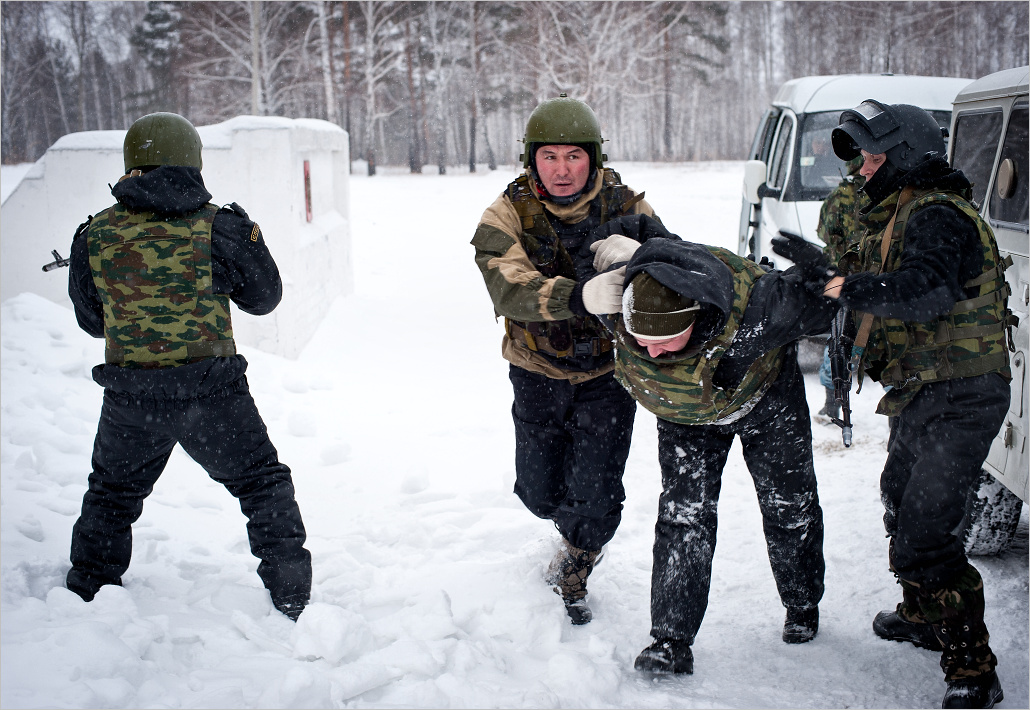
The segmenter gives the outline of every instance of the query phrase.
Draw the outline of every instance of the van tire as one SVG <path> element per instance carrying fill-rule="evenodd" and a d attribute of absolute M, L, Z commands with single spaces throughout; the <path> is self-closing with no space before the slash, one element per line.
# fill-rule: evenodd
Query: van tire
<path fill-rule="evenodd" d="M 966 554 L 976 556 L 992 556 L 999 555 L 1007 549 L 1014 538 L 1020 519 L 1022 500 L 985 470 L 982 470 L 978 481 L 970 490 L 966 500 L 965 515 L 960 527 Z"/>

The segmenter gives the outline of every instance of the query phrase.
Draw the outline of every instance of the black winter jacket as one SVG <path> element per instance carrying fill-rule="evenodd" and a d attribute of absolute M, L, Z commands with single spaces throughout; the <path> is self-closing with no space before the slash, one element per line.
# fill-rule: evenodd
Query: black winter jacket
<path fill-rule="evenodd" d="M 255 226 L 241 207 L 234 203 L 217 211 L 212 228 L 212 273 L 215 293 L 225 294 L 245 312 L 260 316 L 272 312 L 281 299 L 282 289 L 278 269 L 258 230 L 256 242 L 250 238 Z M 93 379 L 104 387 L 119 392 L 151 395 L 162 398 L 188 398 L 219 390 L 243 376 L 247 363 L 241 354 L 230 357 L 218 357 L 182 366 L 148 370 L 125 368 L 114 365 L 98 365 L 93 370 Z M 150 211 L 160 215 L 175 217 L 192 214 L 211 199 L 198 169 L 179 166 L 162 166 L 137 177 L 123 179 L 111 189 L 119 203 L 134 211 Z M 104 338 L 103 306 L 92 277 L 86 240 L 87 222 L 78 229 L 73 240 L 70 257 L 69 292 L 80 328 L 94 337 Z"/>
<path fill-rule="evenodd" d="M 976 227 L 970 219 L 956 208 L 945 204 L 932 204 L 911 213 L 906 225 L 900 267 L 895 271 L 877 275 L 869 271 L 847 276 L 841 290 L 840 301 L 854 310 L 906 321 L 924 322 L 950 312 L 956 302 L 976 294 L 966 293 L 961 285 L 980 274 L 983 265 L 979 247 L 980 241 Z M 962 172 L 952 170 L 943 159 L 935 159 L 915 168 L 899 180 L 898 189 L 909 185 L 923 189 L 942 189 L 962 194 L 969 190 L 970 184 Z"/>
<path fill-rule="evenodd" d="M 800 274 L 795 267 L 786 272 L 770 272 L 760 277 L 754 286 L 732 345 L 721 359 L 713 377 L 713 384 L 722 388 L 735 388 L 755 360 L 775 348 L 793 343 L 803 336 L 827 332 L 836 307 L 832 300 L 811 294 L 806 288 Z M 730 269 L 704 246 L 690 242 L 655 239 L 644 242 L 627 265 L 626 284 L 639 273 L 646 272 L 667 287 L 702 304 L 688 347 L 699 347 L 720 333 L 726 324 L 733 298 L 733 275 Z M 783 356 L 787 359 L 777 385 L 796 369 L 796 348 L 791 347 Z"/>

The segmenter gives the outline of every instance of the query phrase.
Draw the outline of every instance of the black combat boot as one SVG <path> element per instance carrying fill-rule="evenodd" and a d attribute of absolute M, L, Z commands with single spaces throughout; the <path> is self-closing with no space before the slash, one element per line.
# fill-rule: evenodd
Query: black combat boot
<path fill-rule="evenodd" d="M 576 548 L 567 541 L 563 539 L 558 551 L 548 568 L 545 580 L 554 586 L 554 591 L 562 597 L 567 613 L 573 625 L 582 625 L 592 621 L 592 613 L 586 602 L 587 592 L 587 579 L 595 565 L 601 560 L 602 550 L 589 551 Z"/>
<path fill-rule="evenodd" d="M 1004 696 L 995 671 L 997 660 L 989 644 L 989 634 L 984 621 L 984 596 L 982 580 L 976 569 L 970 565 L 946 587 L 927 593 L 938 608 L 931 607 L 920 596 L 920 607 L 926 617 L 932 618 L 934 631 L 944 648 L 940 662 L 948 687 L 942 704 L 943 708 L 990 708 Z"/>
<path fill-rule="evenodd" d="M 639 671 L 661 674 L 693 674 L 693 658 L 691 646 L 687 641 L 681 639 L 665 638 L 658 638 L 648 647 L 639 654 L 634 663 L 634 668 Z"/>
<path fill-rule="evenodd" d="M 818 631 L 819 621 L 818 607 L 802 608 L 788 607 L 786 613 L 782 636 L 784 642 L 792 644 L 798 644 L 810 641 L 815 637 Z"/>
<path fill-rule="evenodd" d="M 296 622 L 308 603 L 307 597 L 298 595 L 279 599 L 273 600 L 273 604 L 275 608 L 293 621 Z"/>
<path fill-rule="evenodd" d="M 943 646 L 935 634 L 932 626 L 920 612 L 916 587 L 899 579 L 903 592 L 903 601 L 898 604 L 895 611 L 884 610 L 878 613 L 874 619 L 872 626 L 875 634 L 883 639 L 911 643 L 918 647 L 934 651 L 943 651 Z"/>
<path fill-rule="evenodd" d="M 948 681 L 948 685 L 941 708 L 992 708 L 998 702 L 1005 698 L 996 671 L 991 672 L 970 678 L 965 678 Z"/>
<path fill-rule="evenodd" d="M 835 399 L 833 387 L 825 388 L 825 401 L 824 405 L 817 413 L 816 419 L 821 423 L 828 424 L 832 424 L 832 418 L 838 418 L 840 414 L 840 408 Z"/>

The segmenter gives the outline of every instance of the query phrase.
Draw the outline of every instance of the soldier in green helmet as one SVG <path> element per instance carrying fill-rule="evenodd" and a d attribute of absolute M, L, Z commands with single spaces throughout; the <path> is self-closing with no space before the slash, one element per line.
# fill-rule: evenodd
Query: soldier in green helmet
<path fill-rule="evenodd" d="M 879 483 L 889 544 L 889 567 L 901 584 L 903 600 L 896 609 L 880 612 L 871 624 L 877 636 L 939 651 L 947 685 L 943 708 L 988 708 L 1004 698 L 984 618 L 985 600 L 983 580 L 966 556 L 960 531 L 966 500 L 1009 407 L 1011 328 L 1015 321 L 1007 306 L 1009 289 L 1003 273 L 1012 260 L 1002 259 L 992 230 L 971 203 L 971 185 L 963 173 L 948 166 L 944 141 L 935 119 L 919 107 L 868 100 L 843 113 L 832 137 L 835 153 L 845 161 L 861 156 L 869 205 L 889 210 L 891 217 L 881 230 L 869 233 L 842 256 L 835 270 L 820 249 L 797 238 L 773 239 L 773 249 L 807 271 L 809 287 L 838 301 L 859 315 L 855 347 L 861 347 L 858 372 L 888 387 L 877 411 L 890 417 L 888 455 Z"/>
<path fill-rule="evenodd" d="M 504 318 L 503 357 L 510 362 L 509 374 L 514 390 L 513 418 L 516 436 L 516 493 L 533 514 L 553 521 L 563 539 L 545 577 L 561 596 L 573 624 L 588 623 L 592 615 L 586 601 L 587 578 L 620 523 L 624 493 L 622 478 L 629 449 L 636 404 L 613 378 L 614 356 L 611 337 L 594 314 L 616 310 L 621 291 L 621 273 L 588 286 L 576 273 L 596 260 L 601 271 L 626 258 L 636 243 L 617 235 L 583 258 L 579 249 L 592 229 L 616 217 L 629 214 L 654 215 L 644 198 L 623 184 L 617 172 L 605 167 L 599 120 L 589 106 L 564 94 L 540 104 L 529 118 L 524 137 L 523 174 L 516 178 L 484 213 L 471 242 L 497 316 Z"/>
<path fill-rule="evenodd" d="M 654 239 L 655 231 L 645 216 L 624 217 L 598 228 L 590 238 L 601 245 L 615 233 L 642 243 L 629 260 L 623 277 L 625 290 L 612 324 L 617 348 L 615 376 L 642 406 L 657 416 L 659 461 L 663 484 L 655 533 L 651 587 L 651 644 L 636 657 L 637 670 L 659 674 L 693 673 L 693 645 L 707 608 L 717 526 L 717 510 L 723 471 L 731 445 L 738 437 L 757 492 L 771 568 L 786 613 L 781 638 L 791 644 L 809 642 L 818 632 L 818 606 L 824 590 L 823 520 L 813 462 L 811 423 L 797 356 L 797 339 L 826 331 L 835 308 L 831 300 L 810 293 L 796 271 L 772 272 L 727 250 L 669 238 Z"/>
<path fill-rule="evenodd" d="M 310 599 L 311 563 L 289 468 L 280 462 L 248 388 L 245 357 L 236 353 L 228 301 L 249 313 L 262 316 L 277 307 L 282 293 L 280 276 L 257 224 L 235 203 L 221 208 L 211 203 L 201 175 L 202 142 L 193 124 L 177 114 L 157 113 L 141 117 L 128 129 L 124 143 L 124 174 L 111 191 L 117 203 L 92 216 L 77 229 L 70 252 L 69 292 L 79 324 L 88 334 L 105 340 L 105 363 L 93 368 L 93 379 L 104 388 L 104 398 L 81 515 L 73 528 L 67 587 L 89 602 L 104 585 L 121 585 L 132 555 L 132 527 L 177 443 L 237 499 L 246 518 L 252 553 L 261 560 L 257 570 L 277 609 L 295 621 Z"/>

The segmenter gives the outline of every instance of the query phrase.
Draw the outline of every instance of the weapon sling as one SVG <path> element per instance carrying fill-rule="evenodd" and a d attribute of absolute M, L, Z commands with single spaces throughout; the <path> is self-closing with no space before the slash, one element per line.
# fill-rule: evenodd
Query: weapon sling
<path fill-rule="evenodd" d="M 887 225 L 882 238 L 880 247 L 881 263 L 877 274 L 882 273 L 886 263 L 892 239 L 892 235 L 896 219 L 901 207 L 911 199 L 913 192 L 913 187 L 905 187 L 900 196 L 895 211 Z M 856 371 L 863 356 L 870 333 L 874 316 L 869 313 L 864 313 L 862 317 L 854 343 L 851 361 L 851 368 L 852 374 Z"/>

